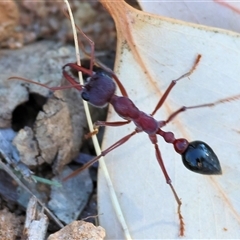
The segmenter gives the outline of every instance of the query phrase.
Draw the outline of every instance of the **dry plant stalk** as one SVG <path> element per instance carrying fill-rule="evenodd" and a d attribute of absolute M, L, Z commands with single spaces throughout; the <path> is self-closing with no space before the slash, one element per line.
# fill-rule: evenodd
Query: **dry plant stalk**
<path fill-rule="evenodd" d="M 103 169 L 104 173 L 110 193 L 111 198 L 113 206 L 119 221 L 122 227 L 126 239 L 132 239 L 129 231 L 120 205 L 109 174 L 103 158 L 102 156 L 99 160 L 100 166 Z M 77 64 L 81 66 L 80 58 L 80 54 L 78 45 L 77 32 L 74 20 L 68 0 L 64 0 L 65 4 L 66 3 L 69 14 L 72 27 L 76 52 Z M 83 101 L 83 103 L 89 127 L 90 132 L 93 132 L 94 130 L 87 102 Z M 101 154 L 101 149 L 97 139 L 96 135 L 92 135 L 92 139 L 97 156 Z M 79 74 L 79 81 L 82 86 L 83 84 L 82 74 L 80 71 Z"/>

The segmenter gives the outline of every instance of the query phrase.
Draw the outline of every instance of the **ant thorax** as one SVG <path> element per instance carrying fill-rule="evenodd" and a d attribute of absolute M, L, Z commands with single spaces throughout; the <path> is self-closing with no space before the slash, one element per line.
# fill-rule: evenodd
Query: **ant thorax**
<path fill-rule="evenodd" d="M 138 133 L 139 132 L 143 131 L 149 134 L 156 134 L 156 133 L 158 129 L 159 125 L 158 121 L 148 114 L 145 113 L 139 110 L 135 105 L 128 97 L 120 96 L 113 95 L 110 101 L 110 102 L 119 116 L 127 120 L 134 121 L 132 122 L 136 125 Z"/>

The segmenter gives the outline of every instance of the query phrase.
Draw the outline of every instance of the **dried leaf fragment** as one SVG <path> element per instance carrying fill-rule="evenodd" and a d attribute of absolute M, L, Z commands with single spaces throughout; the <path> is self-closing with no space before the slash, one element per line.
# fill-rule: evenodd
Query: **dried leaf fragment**
<path fill-rule="evenodd" d="M 159 121 L 167 119 L 171 113 L 183 106 L 190 106 L 210 103 L 226 97 L 231 97 L 240 93 L 239 69 L 240 57 L 239 51 L 240 47 L 239 34 L 232 32 L 179 21 L 145 13 L 132 9 L 123 1 L 108 2 L 102 1 L 111 13 L 115 19 L 118 36 L 118 46 L 115 67 L 117 75 L 127 90 L 131 99 L 139 109 L 147 113 L 151 113 L 173 79 L 177 78 L 189 71 L 197 55 L 201 53 L 202 57 L 199 65 L 190 77 L 190 80 L 186 79 L 179 81 L 170 94 L 164 104 L 154 117 Z M 239 100 L 209 108 L 201 108 L 188 111 L 177 116 L 162 130 L 173 132 L 178 139 L 183 137 L 190 141 L 201 140 L 209 144 L 215 151 L 221 163 L 223 170 L 223 176 L 207 176 L 199 175 L 189 172 L 182 164 L 181 157 L 173 150 L 172 145 L 167 143 L 159 136 L 159 145 L 163 161 L 174 186 L 183 203 L 182 212 L 186 227 L 185 236 L 190 239 L 194 238 L 239 238 L 240 234 L 239 209 L 240 173 L 239 130 Z M 169 192 L 169 188 L 157 163 L 153 145 L 148 140 L 146 134 L 140 132 L 137 137 L 105 156 L 105 162 L 108 168 L 115 190 L 119 193 L 118 198 L 124 213 L 132 238 L 137 239 L 142 238 L 161 239 L 174 238 L 178 237 L 179 228 L 174 197 Z M 98 187 L 99 208 L 104 214 L 99 216 L 101 225 L 106 228 L 107 238 L 124 238 L 122 228 L 112 207 L 109 203 L 111 199 L 103 172 L 100 167 Z M 103 149 L 108 147 L 130 132 L 131 127 L 111 128 L 106 128 Z M 119 121 L 119 116 L 110 108 L 108 121 Z M 211 227 L 206 223 L 206 219 L 211 223 Z M 191 216 L 196 216 L 193 222 Z"/>

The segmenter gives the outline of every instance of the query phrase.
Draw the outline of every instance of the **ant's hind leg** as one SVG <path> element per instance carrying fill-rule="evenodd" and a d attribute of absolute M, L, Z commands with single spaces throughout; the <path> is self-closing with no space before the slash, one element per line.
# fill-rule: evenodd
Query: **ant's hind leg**
<path fill-rule="evenodd" d="M 152 136 L 149 136 L 150 139 L 153 144 L 154 144 L 156 157 L 162 171 L 165 178 L 166 182 L 170 187 L 176 201 L 178 206 L 178 214 L 180 226 L 179 229 L 179 234 L 180 236 L 184 236 L 184 224 L 183 217 L 181 213 L 181 207 L 182 203 L 175 190 L 172 184 L 172 182 L 168 174 L 163 161 L 159 148 L 157 143 L 157 139 L 156 135 Z"/>

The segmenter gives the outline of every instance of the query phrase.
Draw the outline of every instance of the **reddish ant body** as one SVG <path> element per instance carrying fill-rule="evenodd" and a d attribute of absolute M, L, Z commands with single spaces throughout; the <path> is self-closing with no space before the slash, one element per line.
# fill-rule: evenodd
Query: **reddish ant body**
<path fill-rule="evenodd" d="M 159 121 L 153 118 L 154 114 L 158 111 L 166 100 L 171 91 L 178 81 L 191 75 L 196 68 L 202 56 L 198 55 L 194 64 L 190 71 L 175 80 L 172 80 L 165 92 L 150 115 L 144 112 L 139 110 L 129 98 L 127 92 L 114 72 L 113 72 L 104 66 L 100 65 L 103 69 L 111 75 L 111 77 L 108 75 L 101 72 L 93 72 L 93 65 L 97 63 L 94 58 L 94 43 L 83 33 L 82 33 L 90 43 L 92 48 L 90 64 L 90 68 L 87 69 L 74 63 L 69 63 L 63 66 L 63 75 L 71 84 L 71 86 L 51 87 L 22 78 L 16 77 L 11 77 L 11 79 L 15 78 L 40 85 L 53 91 L 73 87 L 81 91 L 81 95 L 84 100 L 97 107 L 103 107 L 110 103 L 118 115 L 126 121 L 109 122 L 99 121 L 95 123 L 96 132 L 90 133 L 90 135 L 97 133 L 97 128 L 101 126 L 120 126 L 128 124 L 132 121 L 136 126 L 135 130 L 119 140 L 85 165 L 68 176 L 65 180 L 69 179 L 90 166 L 95 162 L 99 160 L 100 157 L 104 156 L 116 148 L 128 141 L 131 137 L 140 132 L 144 132 L 148 134 L 150 140 L 154 146 L 157 160 L 161 168 L 167 183 L 170 187 L 178 204 L 178 213 L 180 224 L 180 235 L 184 236 L 184 225 L 183 218 L 181 214 L 181 202 L 172 184 L 164 164 L 157 142 L 157 135 L 161 135 L 167 143 L 173 144 L 175 151 L 181 155 L 183 163 L 188 169 L 197 173 L 206 174 L 220 174 L 222 173 L 219 161 L 212 149 L 205 143 L 201 141 L 188 142 L 186 139 L 182 138 L 176 139 L 172 132 L 165 132 L 161 129 L 176 117 L 180 113 L 189 109 L 214 106 L 217 104 L 227 101 L 234 100 L 234 98 L 230 98 L 217 101 L 213 103 L 206 104 L 187 107 L 184 106 L 174 112 L 164 121 Z M 75 70 L 83 72 L 89 76 L 87 83 L 83 85 L 77 84 L 73 78 L 67 73 L 65 69 L 67 66 Z M 116 87 L 115 83 L 116 83 L 121 92 L 122 96 L 115 95 Z"/>
<path fill-rule="evenodd" d="M 184 164 L 188 169 L 197 173 L 206 174 L 220 174 L 222 173 L 219 161 L 212 149 L 205 143 L 201 141 L 188 142 L 186 139 L 182 138 L 176 139 L 172 132 L 165 132 L 161 129 L 180 113 L 189 109 L 212 106 L 219 102 L 187 107 L 182 107 L 173 113 L 164 121 L 159 121 L 153 118 L 153 116 L 162 106 L 172 89 L 180 79 L 187 77 L 194 71 L 202 55 L 198 55 L 193 67 L 190 71 L 177 79 L 172 81 L 167 89 L 159 101 L 154 110 L 150 115 L 139 110 L 129 98 L 125 89 L 120 82 L 116 75 L 112 72 L 112 76 L 116 82 L 121 92 L 122 96 L 115 95 L 116 86 L 113 80 L 107 75 L 100 72 L 93 72 L 92 69 L 86 69 L 76 64 L 72 63 L 66 64 L 63 68 L 63 74 L 68 81 L 75 86 L 76 83 L 73 78 L 69 76 L 65 70 L 66 66 L 75 70 L 80 71 L 90 76 L 86 84 L 77 86 L 81 93 L 83 99 L 96 107 L 102 107 L 110 103 L 113 107 L 116 113 L 127 121 L 109 122 L 97 121 L 95 124 L 96 130 L 93 134 L 97 133 L 97 129 L 99 126 L 120 126 L 128 124 L 132 121 L 136 125 L 136 129 L 132 132 L 119 140 L 96 157 L 82 167 L 78 169 L 64 179 L 69 179 L 98 161 L 100 157 L 104 156 L 113 150 L 126 142 L 137 133 L 144 132 L 148 134 L 151 142 L 154 146 L 157 160 L 161 168 L 167 183 L 170 187 L 178 204 L 178 212 L 180 224 L 180 235 L 184 236 L 184 225 L 183 218 L 181 214 L 181 201 L 172 185 L 171 180 L 165 168 L 164 164 L 157 142 L 157 135 L 161 135 L 167 143 L 173 144 L 175 151 L 181 155 Z"/>
<path fill-rule="evenodd" d="M 155 147 L 157 159 L 161 167 L 167 182 L 171 187 L 171 181 L 164 166 L 157 143 L 157 135 L 162 136 L 167 143 L 172 143 L 176 152 L 182 155 L 184 165 L 189 169 L 195 172 L 203 174 L 221 174 L 221 168 L 217 157 L 211 149 L 211 148 L 204 143 L 199 141 L 191 143 L 189 143 L 185 138 L 175 139 L 173 132 L 165 132 L 161 129 L 175 117 L 180 113 L 189 109 L 215 105 L 213 103 L 188 107 L 182 107 L 170 115 L 166 121 L 158 121 L 152 117 L 163 104 L 172 89 L 179 80 L 190 75 L 193 72 L 200 60 L 201 55 L 198 55 L 194 65 L 190 71 L 179 78 L 172 81 L 167 89 L 161 98 L 153 112 L 149 115 L 139 110 L 129 98 L 124 87 L 120 84 L 120 82 L 114 72 L 112 76 L 116 81 L 118 86 L 122 94 L 122 96 L 115 95 L 116 86 L 113 80 L 107 75 L 100 72 L 95 73 L 90 69 L 86 69 L 73 63 L 66 64 L 63 68 L 63 74 L 68 81 L 73 84 L 76 84 L 73 78 L 69 76 L 65 70 L 66 66 L 89 75 L 90 77 L 84 86 L 78 85 L 77 87 L 81 92 L 82 97 L 84 100 L 97 107 L 103 107 L 109 103 L 112 105 L 116 113 L 127 121 L 109 122 L 96 121 L 95 125 L 97 133 L 97 128 L 101 126 L 120 126 L 128 124 L 132 121 L 136 125 L 136 129 L 131 133 L 124 137 L 107 149 L 100 155 L 93 159 L 87 164 L 80 169 L 76 171 L 66 178 L 67 179 L 91 165 L 98 160 L 98 159 L 124 143 L 137 133 L 144 132 L 148 134 L 151 141 Z M 202 156 L 197 155 L 202 151 Z"/>

